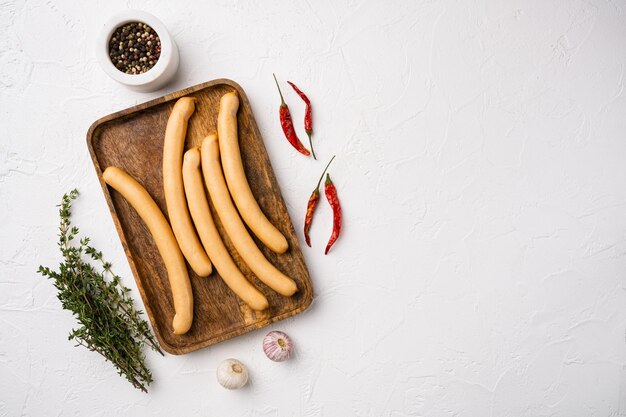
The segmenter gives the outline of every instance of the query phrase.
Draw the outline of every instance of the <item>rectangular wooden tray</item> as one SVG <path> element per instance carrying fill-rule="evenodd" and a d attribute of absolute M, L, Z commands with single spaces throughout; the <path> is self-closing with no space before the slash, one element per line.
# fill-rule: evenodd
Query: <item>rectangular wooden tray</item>
<path fill-rule="evenodd" d="M 293 227 L 247 98 L 241 87 L 231 80 L 218 79 L 179 91 L 101 118 L 90 127 L 87 136 L 87 144 L 104 194 L 154 331 L 163 349 L 173 354 L 184 354 L 226 340 L 304 311 L 311 304 L 313 293 L 312 284 Z M 174 313 L 167 273 L 150 233 L 138 215 L 118 193 L 108 189 L 102 178 L 102 171 L 109 166 L 116 166 L 126 171 L 144 186 L 167 217 L 162 180 L 162 155 L 165 127 L 175 101 L 182 96 L 196 97 L 196 110 L 189 123 L 186 148 L 198 145 L 208 133 L 216 130 L 216 121 L 220 98 L 225 92 L 237 90 L 240 100 L 238 116 L 239 140 L 246 174 L 252 190 L 264 213 L 285 235 L 291 248 L 284 254 L 276 255 L 254 238 L 262 253 L 279 269 L 296 281 L 299 290 L 293 297 L 283 297 L 262 284 L 251 272 L 234 249 L 213 209 L 212 213 L 221 235 L 234 260 L 246 277 L 266 295 L 271 308 L 263 312 L 255 312 L 237 298 L 222 281 L 215 270 L 209 278 L 200 278 L 188 267 L 194 296 L 194 323 L 186 335 L 173 335 L 171 324 Z"/>

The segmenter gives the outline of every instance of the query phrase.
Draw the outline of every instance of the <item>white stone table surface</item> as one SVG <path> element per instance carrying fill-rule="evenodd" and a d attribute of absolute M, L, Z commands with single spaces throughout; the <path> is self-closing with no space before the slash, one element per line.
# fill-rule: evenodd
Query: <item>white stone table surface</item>
<path fill-rule="evenodd" d="M 626 58 L 626 4 L 623 0 L 295 1 L 142 1 L 0 0 L 0 416 L 260 416 L 589 417 L 626 416 L 626 97 L 624 93 Z M 237 80 L 248 94 L 299 239 L 307 200 L 326 159 L 338 154 L 332 172 L 344 209 L 345 229 L 331 255 L 322 255 L 331 228 L 331 212 L 323 200 L 311 234 L 315 249 L 303 248 L 316 291 L 312 307 L 305 313 L 269 327 L 289 332 L 297 344 L 297 357 L 283 364 L 269 362 L 260 344 L 266 328 L 188 355 L 160 357 L 150 351 L 147 360 L 156 380 L 146 395 L 134 389 L 96 354 L 74 346 L 66 337 L 76 321 L 61 307 L 51 283 L 35 273 L 39 264 L 56 266 L 57 203 L 62 194 L 75 186 L 82 192 L 75 206 L 75 222 L 109 258 L 141 306 L 139 295 L 96 177 L 84 140 L 88 127 L 97 118 L 178 89 L 221 77 Z M 107 78 L 94 59 L 95 40 L 101 25 L 109 16 L 128 7 L 150 11 L 166 24 L 180 48 L 181 68 L 172 84 L 150 95 L 133 92 Z M 297 82 L 314 101 L 315 144 L 322 162 L 300 157 L 284 140 L 277 119 L 278 98 L 271 74 Z M 250 366 L 251 385 L 232 393 L 218 386 L 214 372 L 221 359 L 237 357 Z M 298 127 L 304 113 L 298 96 L 284 89 Z"/>

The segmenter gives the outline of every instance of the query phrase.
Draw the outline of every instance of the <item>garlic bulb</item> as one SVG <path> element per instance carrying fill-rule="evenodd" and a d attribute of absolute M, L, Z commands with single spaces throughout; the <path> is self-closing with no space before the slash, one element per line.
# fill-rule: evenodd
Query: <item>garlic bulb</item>
<path fill-rule="evenodd" d="M 226 359 L 218 366 L 216 373 L 218 382 L 224 387 L 228 389 L 238 389 L 246 385 L 248 378 L 248 371 L 244 364 L 235 359 Z"/>
<path fill-rule="evenodd" d="M 279 331 L 272 331 L 267 334 L 263 341 L 263 349 L 268 358 L 278 362 L 286 360 L 291 356 L 293 348 L 293 343 L 288 335 Z"/>

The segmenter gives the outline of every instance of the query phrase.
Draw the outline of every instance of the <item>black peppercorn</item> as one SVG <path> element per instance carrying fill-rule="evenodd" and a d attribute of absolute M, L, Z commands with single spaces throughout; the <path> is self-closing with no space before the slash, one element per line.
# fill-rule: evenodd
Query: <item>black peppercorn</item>
<path fill-rule="evenodd" d="M 161 50 L 161 43 L 159 38 L 154 29 L 142 22 L 131 22 L 116 28 L 109 41 L 109 57 L 117 69 L 127 74 L 140 74 L 149 71 L 157 62 L 160 56 Z"/>

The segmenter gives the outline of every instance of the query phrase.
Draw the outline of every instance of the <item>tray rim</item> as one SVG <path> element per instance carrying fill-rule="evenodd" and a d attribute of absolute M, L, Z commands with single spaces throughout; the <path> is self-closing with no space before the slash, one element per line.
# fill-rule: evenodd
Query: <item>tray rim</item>
<path fill-rule="evenodd" d="M 307 277 L 308 285 L 303 289 L 304 295 L 300 304 L 293 309 L 276 316 L 229 331 L 192 344 L 180 347 L 172 345 L 164 340 L 159 329 L 155 324 L 153 313 L 149 303 L 146 303 L 147 298 L 132 254 L 127 243 L 126 237 L 113 204 L 109 190 L 102 177 L 102 170 L 93 146 L 94 137 L 98 129 L 108 123 L 142 111 L 150 108 L 217 85 L 224 84 L 235 89 L 243 103 L 250 110 L 250 126 L 252 130 L 261 140 L 261 144 L 265 152 L 265 159 L 273 175 L 274 171 L 266 151 L 263 138 L 259 130 L 249 101 L 242 87 L 234 81 L 226 78 L 219 78 L 175 91 L 150 100 L 101 117 L 91 124 L 87 132 L 86 139 L 88 150 L 114 224 L 122 245 L 134 279 L 140 294 L 142 303 L 153 331 L 161 347 L 170 354 L 179 355 L 190 353 L 221 342 L 267 326 L 273 323 L 296 315 L 305 311 L 311 306 L 313 299 L 313 286 L 307 266 L 305 261 L 304 266 L 307 271 Z M 279 196 L 286 208 L 280 187 L 279 189 Z M 288 216 L 293 229 L 293 223 L 287 209 Z M 300 245 L 298 240 L 298 250 L 302 253 Z"/>

